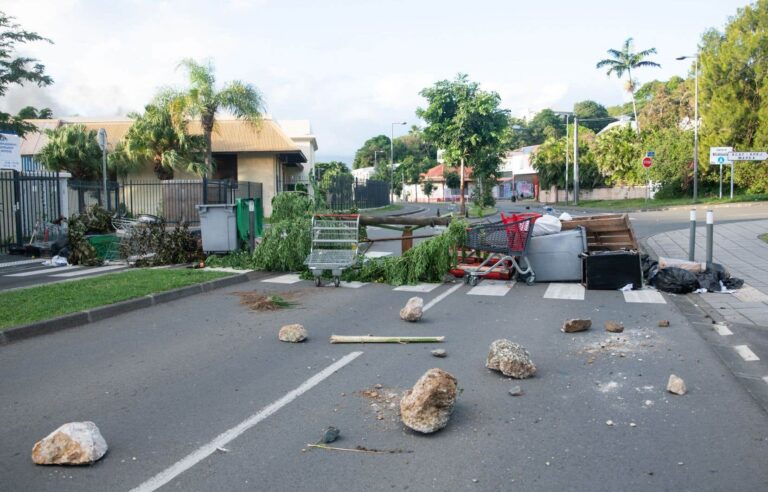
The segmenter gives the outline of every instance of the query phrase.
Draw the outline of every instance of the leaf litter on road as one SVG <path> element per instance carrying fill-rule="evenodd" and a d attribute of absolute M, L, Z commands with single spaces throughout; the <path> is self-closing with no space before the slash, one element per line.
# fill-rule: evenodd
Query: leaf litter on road
<path fill-rule="evenodd" d="M 294 292 L 285 292 L 280 295 L 276 294 L 265 294 L 253 291 L 248 292 L 235 292 L 234 294 L 239 296 L 241 304 L 246 306 L 252 310 L 257 311 L 271 311 L 294 307 L 299 303 L 295 301 L 298 295 Z"/>

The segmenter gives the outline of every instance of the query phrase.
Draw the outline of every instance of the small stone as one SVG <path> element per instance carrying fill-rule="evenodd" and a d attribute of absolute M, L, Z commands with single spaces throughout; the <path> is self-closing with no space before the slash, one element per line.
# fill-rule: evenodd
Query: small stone
<path fill-rule="evenodd" d="M 378 389 L 384 388 L 383 387 L 383 385 L 379 383 L 378 383 L 373 386 Z"/>
<path fill-rule="evenodd" d="M 624 331 L 624 327 L 622 323 L 616 321 L 612 321 L 608 320 L 610 321 L 605 321 L 604 326 L 606 330 L 607 331 L 613 333 L 621 333 Z"/>
<path fill-rule="evenodd" d="M 655 403 L 651 400 L 646 400 L 644 403 L 645 406 L 651 406 Z"/>
<path fill-rule="evenodd" d="M 565 321 L 561 330 L 566 333 L 571 333 L 585 331 L 590 329 L 592 323 L 590 319 L 570 319 Z"/>
<path fill-rule="evenodd" d="M 377 415 L 376 419 L 379 420 L 384 420 L 384 417 L 381 415 Z"/>
<path fill-rule="evenodd" d="M 305 328 L 300 324 L 290 324 L 282 327 L 281 328 L 278 335 L 279 340 L 284 342 L 295 343 L 304 341 L 307 337 L 307 332 Z"/>
<path fill-rule="evenodd" d="M 669 378 L 667 387 L 667 391 L 674 394 L 678 395 L 682 395 L 686 394 L 687 390 L 684 380 L 676 375 L 672 374 Z"/>
<path fill-rule="evenodd" d="M 520 396 L 523 394 L 523 390 L 522 389 L 520 386 L 514 386 L 509 390 L 509 394 L 512 396 Z"/>
<path fill-rule="evenodd" d="M 487 369 L 497 370 L 506 376 L 512 377 L 518 379 L 524 379 L 533 376 L 536 371 L 536 367 L 530 358 L 528 351 L 523 347 L 506 339 L 500 339 L 493 342 L 490 347 L 486 362 Z"/>
<path fill-rule="evenodd" d="M 669 320 L 659 320 L 658 322 L 658 326 L 661 327 L 669 327 L 670 325 L 670 324 Z"/>
<path fill-rule="evenodd" d="M 326 428 L 320 442 L 328 444 L 337 440 L 340 434 L 340 430 L 332 426 Z"/>
<path fill-rule="evenodd" d="M 419 321 L 422 317 L 423 313 L 423 299 L 419 297 L 413 297 L 408 300 L 405 307 L 400 310 L 400 319 L 411 322 Z"/>
<path fill-rule="evenodd" d="M 636 423 L 632 422 L 628 425 L 631 427 L 636 427 Z"/>
<path fill-rule="evenodd" d="M 614 426 L 614 422 L 611 420 L 607 420 L 606 423 L 606 425 L 610 426 Z"/>
<path fill-rule="evenodd" d="M 443 349 L 436 349 L 431 351 L 431 355 L 435 357 L 441 358 L 445 358 L 447 356 L 447 352 Z"/>
<path fill-rule="evenodd" d="M 64 424 L 34 445 L 31 457 L 35 464 L 44 465 L 75 465 L 90 464 L 102 458 L 107 451 L 108 446 L 95 423 L 88 421 L 82 422 L 72 422 Z"/>
<path fill-rule="evenodd" d="M 413 388 L 405 392 L 400 403 L 400 413 L 403 424 L 417 432 L 426 433 L 432 433 L 445 427 L 453 411 L 457 393 L 457 380 L 453 375 L 439 368 L 434 368 L 427 371 L 416 383 Z"/>
<path fill-rule="evenodd" d="M 478 483 L 479 480 L 475 478 L 473 478 L 472 481 L 474 483 Z"/>

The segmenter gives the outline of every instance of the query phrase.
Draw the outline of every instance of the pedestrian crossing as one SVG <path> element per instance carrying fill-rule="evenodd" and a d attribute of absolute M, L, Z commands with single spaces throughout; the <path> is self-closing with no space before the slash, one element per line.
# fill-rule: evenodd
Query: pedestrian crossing
<path fill-rule="evenodd" d="M 16 270 L 11 273 L 0 274 L 3 277 L 22 279 L 29 278 L 40 278 L 47 276 L 53 279 L 63 279 L 91 275 L 103 273 L 127 268 L 126 264 L 108 265 L 99 267 L 67 266 L 58 266 L 42 265 L 39 259 L 34 261 L 40 268 L 33 267 L 30 269 Z M 29 262 L 17 265 L 22 267 L 31 265 Z"/>
<path fill-rule="evenodd" d="M 591 297 L 614 291 L 587 291 L 583 285 L 576 283 L 548 283 L 541 298 L 556 301 L 584 301 Z M 472 296 L 503 297 L 510 295 L 511 291 L 521 289 L 525 292 L 529 289 L 535 289 L 524 284 L 520 286 L 514 281 L 483 280 L 476 286 L 463 288 L 464 294 Z M 666 304 L 664 296 L 658 291 L 651 289 L 621 292 L 625 303 Z M 443 285 L 438 283 L 422 283 L 414 285 L 405 285 L 392 288 L 393 291 L 402 292 L 428 294 Z M 264 283 L 285 284 L 294 284 L 302 281 L 298 274 L 285 274 L 260 280 Z M 339 287 L 357 289 L 370 285 L 365 282 L 346 282 L 342 281 Z M 541 292 L 535 290 L 527 292 Z"/>

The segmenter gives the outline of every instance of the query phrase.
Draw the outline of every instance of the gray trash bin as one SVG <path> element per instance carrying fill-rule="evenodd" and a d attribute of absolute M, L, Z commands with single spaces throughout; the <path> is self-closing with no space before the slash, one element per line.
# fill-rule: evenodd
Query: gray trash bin
<path fill-rule="evenodd" d="M 535 274 L 536 282 L 567 281 L 582 281 L 582 260 L 579 255 L 587 251 L 587 240 L 585 227 L 579 227 L 575 229 L 549 235 L 531 237 L 528 246 L 527 257 Z"/>
<path fill-rule="evenodd" d="M 202 247 L 205 252 L 228 252 L 238 249 L 237 235 L 236 204 L 207 204 L 207 205 L 196 205 L 200 218 L 200 222 L 202 242 Z"/>

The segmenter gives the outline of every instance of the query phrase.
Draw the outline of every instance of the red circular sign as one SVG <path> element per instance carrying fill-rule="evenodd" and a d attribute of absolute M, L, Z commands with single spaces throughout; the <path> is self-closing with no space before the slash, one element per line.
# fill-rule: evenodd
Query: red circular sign
<path fill-rule="evenodd" d="M 647 168 L 650 168 L 652 165 L 652 158 L 648 157 L 645 157 L 642 162 L 643 166 Z"/>

